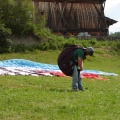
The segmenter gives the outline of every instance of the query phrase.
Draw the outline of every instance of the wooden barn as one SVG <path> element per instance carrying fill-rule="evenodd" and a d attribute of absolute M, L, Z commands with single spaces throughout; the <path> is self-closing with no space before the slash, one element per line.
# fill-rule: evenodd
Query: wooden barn
<path fill-rule="evenodd" d="M 107 0 L 33 0 L 34 5 L 36 12 L 37 10 L 36 15 L 40 15 L 41 16 L 46 15 L 47 21 L 46 27 L 50 28 L 54 33 L 69 34 L 77 35 L 83 33 L 81 34 L 85 33 L 86 37 L 87 35 L 92 36 L 107 36 L 109 32 L 109 26 L 112 25 L 118 21 L 116 21 L 114 20 L 104 16 L 105 2 Z"/>

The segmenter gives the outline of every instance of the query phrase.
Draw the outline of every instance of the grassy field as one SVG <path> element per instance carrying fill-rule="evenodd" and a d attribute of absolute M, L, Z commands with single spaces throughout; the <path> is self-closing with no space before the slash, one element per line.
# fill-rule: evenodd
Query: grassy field
<path fill-rule="evenodd" d="M 83 84 L 86 90 L 82 92 L 73 92 L 71 88 L 71 78 L 67 77 L 49 77 L 41 76 L 43 77 L 27 76 L 0 76 L 0 120 L 119 120 L 120 118 L 120 79 L 119 77 L 120 73 L 120 56 L 116 54 L 109 54 L 107 51 L 103 52 L 103 48 L 96 49 L 95 56 L 87 59 L 84 63 L 85 69 L 90 69 L 101 70 L 105 72 L 113 72 L 119 75 L 117 76 L 102 76 L 109 79 L 105 81 L 93 79 L 83 79 Z M 61 51 L 38 51 L 30 53 L 18 53 L 4 54 L 0 55 L 0 60 L 4 60 L 17 58 L 24 59 L 32 60 L 38 62 L 44 63 L 57 64 L 57 58 L 60 52 Z"/>

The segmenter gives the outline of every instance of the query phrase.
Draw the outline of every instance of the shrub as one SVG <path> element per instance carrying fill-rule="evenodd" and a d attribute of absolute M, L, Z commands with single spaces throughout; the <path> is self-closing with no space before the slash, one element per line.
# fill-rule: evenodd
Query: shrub
<path fill-rule="evenodd" d="M 116 41 L 118 42 L 113 42 L 112 47 L 111 45 L 112 49 L 112 52 L 115 51 L 119 54 L 120 54 L 120 41 Z"/>
<path fill-rule="evenodd" d="M 17 52 L 24 52 L 28 49 L 27 48 L 24 44 L 19 44 L 15 46 L 14 45 L 14 50 L 12 51 Z"/>
<path fill-rule="evenodd" d="M 0 23 L 0 53 L 4 53 L 12 51 L 11 50 L 11 43 L 10 38 L 11 34 L 11 30 L 7 28 L 5 28 L 4 24 Z"/>

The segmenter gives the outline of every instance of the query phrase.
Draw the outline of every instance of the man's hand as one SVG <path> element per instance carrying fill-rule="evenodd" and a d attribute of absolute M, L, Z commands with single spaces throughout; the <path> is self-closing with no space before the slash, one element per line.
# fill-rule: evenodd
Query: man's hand
<path fill-rule="evenodd" d="M 80 67 L 80 71 L 84 70 L 83 69 L 83 59 L 79 57 L 78 58 L 78 66 Z"/>

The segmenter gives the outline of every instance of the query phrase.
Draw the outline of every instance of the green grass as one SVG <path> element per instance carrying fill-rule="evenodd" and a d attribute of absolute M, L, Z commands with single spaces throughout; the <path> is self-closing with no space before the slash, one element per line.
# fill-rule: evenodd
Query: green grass
<path fill-rule="evenodd" d="M 120 89 L 119 91 L 120 85 L 120 81 L 119 77 L 120 73 L 120 56 L 116 54 L 117 55 L 110 54 L 106 51 L 107 52 L 100 52 L 103 48 L 96 51 L 94 57 L 89 57 L 84 63 L 85 69 L 92 69 L 101 70 L 107 72 L 113 72 L 118 74 L 118 76 L 102 76 L 109 79 L 105 81 L 93 79 L 83 79 L 83 84 L 86 90 L 82 92 L 73 92 L 71 88 L 71 82 L 72 82 L 70 77 L 47 77 L 43 76 L 39 77 L 31 76 L 0 76 L 0 120 L 119 120 L 120 118 Z M 18 53 L 6 54 L 0 55 L 0 60 L 12 59 L 16 58 L 32 60 L 38 62 L 54 64 L 57 64 L 57 58 L 60 52 L 60 51 L 38 51 L 30 53 Z"/>

